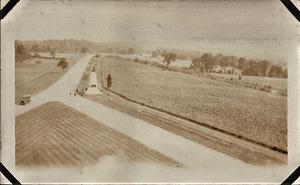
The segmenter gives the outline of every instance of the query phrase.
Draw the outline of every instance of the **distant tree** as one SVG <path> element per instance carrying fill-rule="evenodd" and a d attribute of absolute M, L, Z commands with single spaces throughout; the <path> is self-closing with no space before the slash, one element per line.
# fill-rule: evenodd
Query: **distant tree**
<path fill-rule="evenodd" d="M 134 54 L 134 49 L 132 48 L 128 48 L 128 53 L 129 55 Z"/>
<path fill-rule="evenodd" d="M 205 71 L 206 72 L 207 72 L 212 69 L 213 63 L 214 65 L 213 61 L 214 62 L 212 54 L 208 53 L 204 53 L 200 58 L 200 60 L 204 67 Z"/>
<path fill-rule="evenodd" d="M 288 77 L 288 73 L 287 68 L 285 68 L 283 74 L 283 78 L 287 78 Z"/>
<path fill-rule="evenodd" d="M 66 69 L 68 66 L 68 62 L 64 59 L 63 59 L 59 61 L 57 65 L 57 67 L 58 67 L 62 68 L 63 72 L 65 68 Z"/>
<path fill-rule="evenodd" d="M 82 47 L 81 49 L 81 53 L 87 53 L 88 52 L 88 48 L 86 47 Z"/>
<path fill-rule="evenodd" d="M 45 49 L 47 53 L 48 52 L 51 52 L 51 49 L 49 45 L 47 45 Z"/>
<path fill-rule="evenodd" d="M 26 55 L 26 53 L 27 55 L 26 50 L 23 44 L 16 44 L 16 53 L 20 55 Z"/>
<path fill-rule="evenodd" d="M 268 71 L 269 73 L 268 68 L 269 70 L 269 66 L 271 63 L 270 62 L 266 60 L 261 60 L 263 61 L 259 61 L 258 64 L 259 67 L 262 74 L 262 76 L 268 76 Z"/>
<path fill-rule="evenodd" d="M 36 53 L 40 52 L 39 51 L 39 46 L 37 44 L 33 44 L 31 48 L 31 52 Z"/>
<path fill-rule="evenodd" d="M 199 58 L 195 58 L 194 60 L 193 58 L 190 68 L 201 72 L 204 72 L 205 69 L 202 63 L 201 64 L 201 59 Z"/>
<path fill-rule="evenodd" d="M 272 67 L 270 69 L 269 73 L 269 77 L 284 77 L 284 71 L 281 66 L 277 65 L 272 65 Z"/>
<path fill-rule="evenodd" d="M 176 54 L 174 53 L 166 53 L 162 56 L 164 57 L 163 62 L 164 63 L 166 64 L 166 68 L 168 68 L 171 62 L 175 61 L 176 59 Z"/>
<path fill-rule="evenodd" d="M 237 61 L 238 65 L 237 67 L 240 69 L 244 69 L 246 67 L 247 59 L 243 57 L 240 57 L 240 59 L 239 57 Z"/>
<path fill-rule="evenodd" d="M 56 54 L 55 49 L 51 49 L 50 52 L 50 56 L 53 58 L 55 58 Z"/>

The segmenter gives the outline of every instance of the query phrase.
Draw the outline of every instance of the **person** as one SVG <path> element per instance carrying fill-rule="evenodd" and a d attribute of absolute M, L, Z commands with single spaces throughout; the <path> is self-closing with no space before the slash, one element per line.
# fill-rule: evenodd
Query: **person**
<path fill-rule="evenodd" d="M 112 85 L 112 77 L 110 73 L 109 73 L 107 77 L 107 86 L 109 89 Z"/>

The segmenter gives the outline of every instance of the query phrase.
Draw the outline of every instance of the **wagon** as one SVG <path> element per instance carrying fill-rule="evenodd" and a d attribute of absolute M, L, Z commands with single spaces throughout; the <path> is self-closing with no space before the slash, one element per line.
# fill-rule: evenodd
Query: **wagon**
<path fill-rule="evenodd" d="M 30 103 L 31 101 L 31 95 L 23 95 L 21 100 L 19 104 L 21 105 L 25 105 Z"/>

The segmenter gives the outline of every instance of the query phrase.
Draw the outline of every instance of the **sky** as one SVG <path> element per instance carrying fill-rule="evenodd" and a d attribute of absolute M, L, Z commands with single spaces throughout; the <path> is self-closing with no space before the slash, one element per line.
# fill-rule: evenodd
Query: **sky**
<path fill-rule="evenodd" d="M 224 0 L 176 1 L 129 1 L 65 0 L 22 0 L 4 21 L 12 27 L 16 39 L 27 40 L 62 39 L 83 39 L 98 42 L 121 41 L 136 41 L 145 42 L 154 47 L 162 47 L 192 50 L 210 51 L 216 53 L 232 54 L 275 59 L 276 60 L 288 60 L 291 50 L 296 50 L 299 40 L 299 26 L 297 21 L 278 0 Z"/>

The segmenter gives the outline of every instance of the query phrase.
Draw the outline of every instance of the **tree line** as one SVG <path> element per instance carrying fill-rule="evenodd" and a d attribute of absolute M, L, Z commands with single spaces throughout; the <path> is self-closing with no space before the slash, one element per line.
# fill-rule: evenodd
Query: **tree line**
<path fill-rule="evenodd" d="M 203 73 L 206 72 L 217 72 L 213 69 L 217 67 L 225 70 L 228 67 L 232 69 L 228 72 L 226 70 L 226 73 L 235 73 L 232 71 L 239 71 L 241 75 L 252 76 L 274 77 L 283 78 L 287 78 L 288 74 L 287 67 L 284 67 L 280 64 L 275 64 L 268 60 L 260 60 L 248 59 L 244 57 L 230 56 L 226 56 L 219 54 L 214 55 L 210 53 L 205 53 L 198 57 L 192 58 L 192 62 L 190 66 L 190 69 L 198 71 Z M 165 63 L 168 69 L 169 64 L 179 58 L 179 56 L 172 52 L 168 52 L 155 50 L 151 52 L 153 57 L 161 56 L 164 58 L 162 62 Z M 224 71 L 218 71 L 221 73 L 225 73 Z M 185 57 L 180 56 L 181 59 Z"/>

